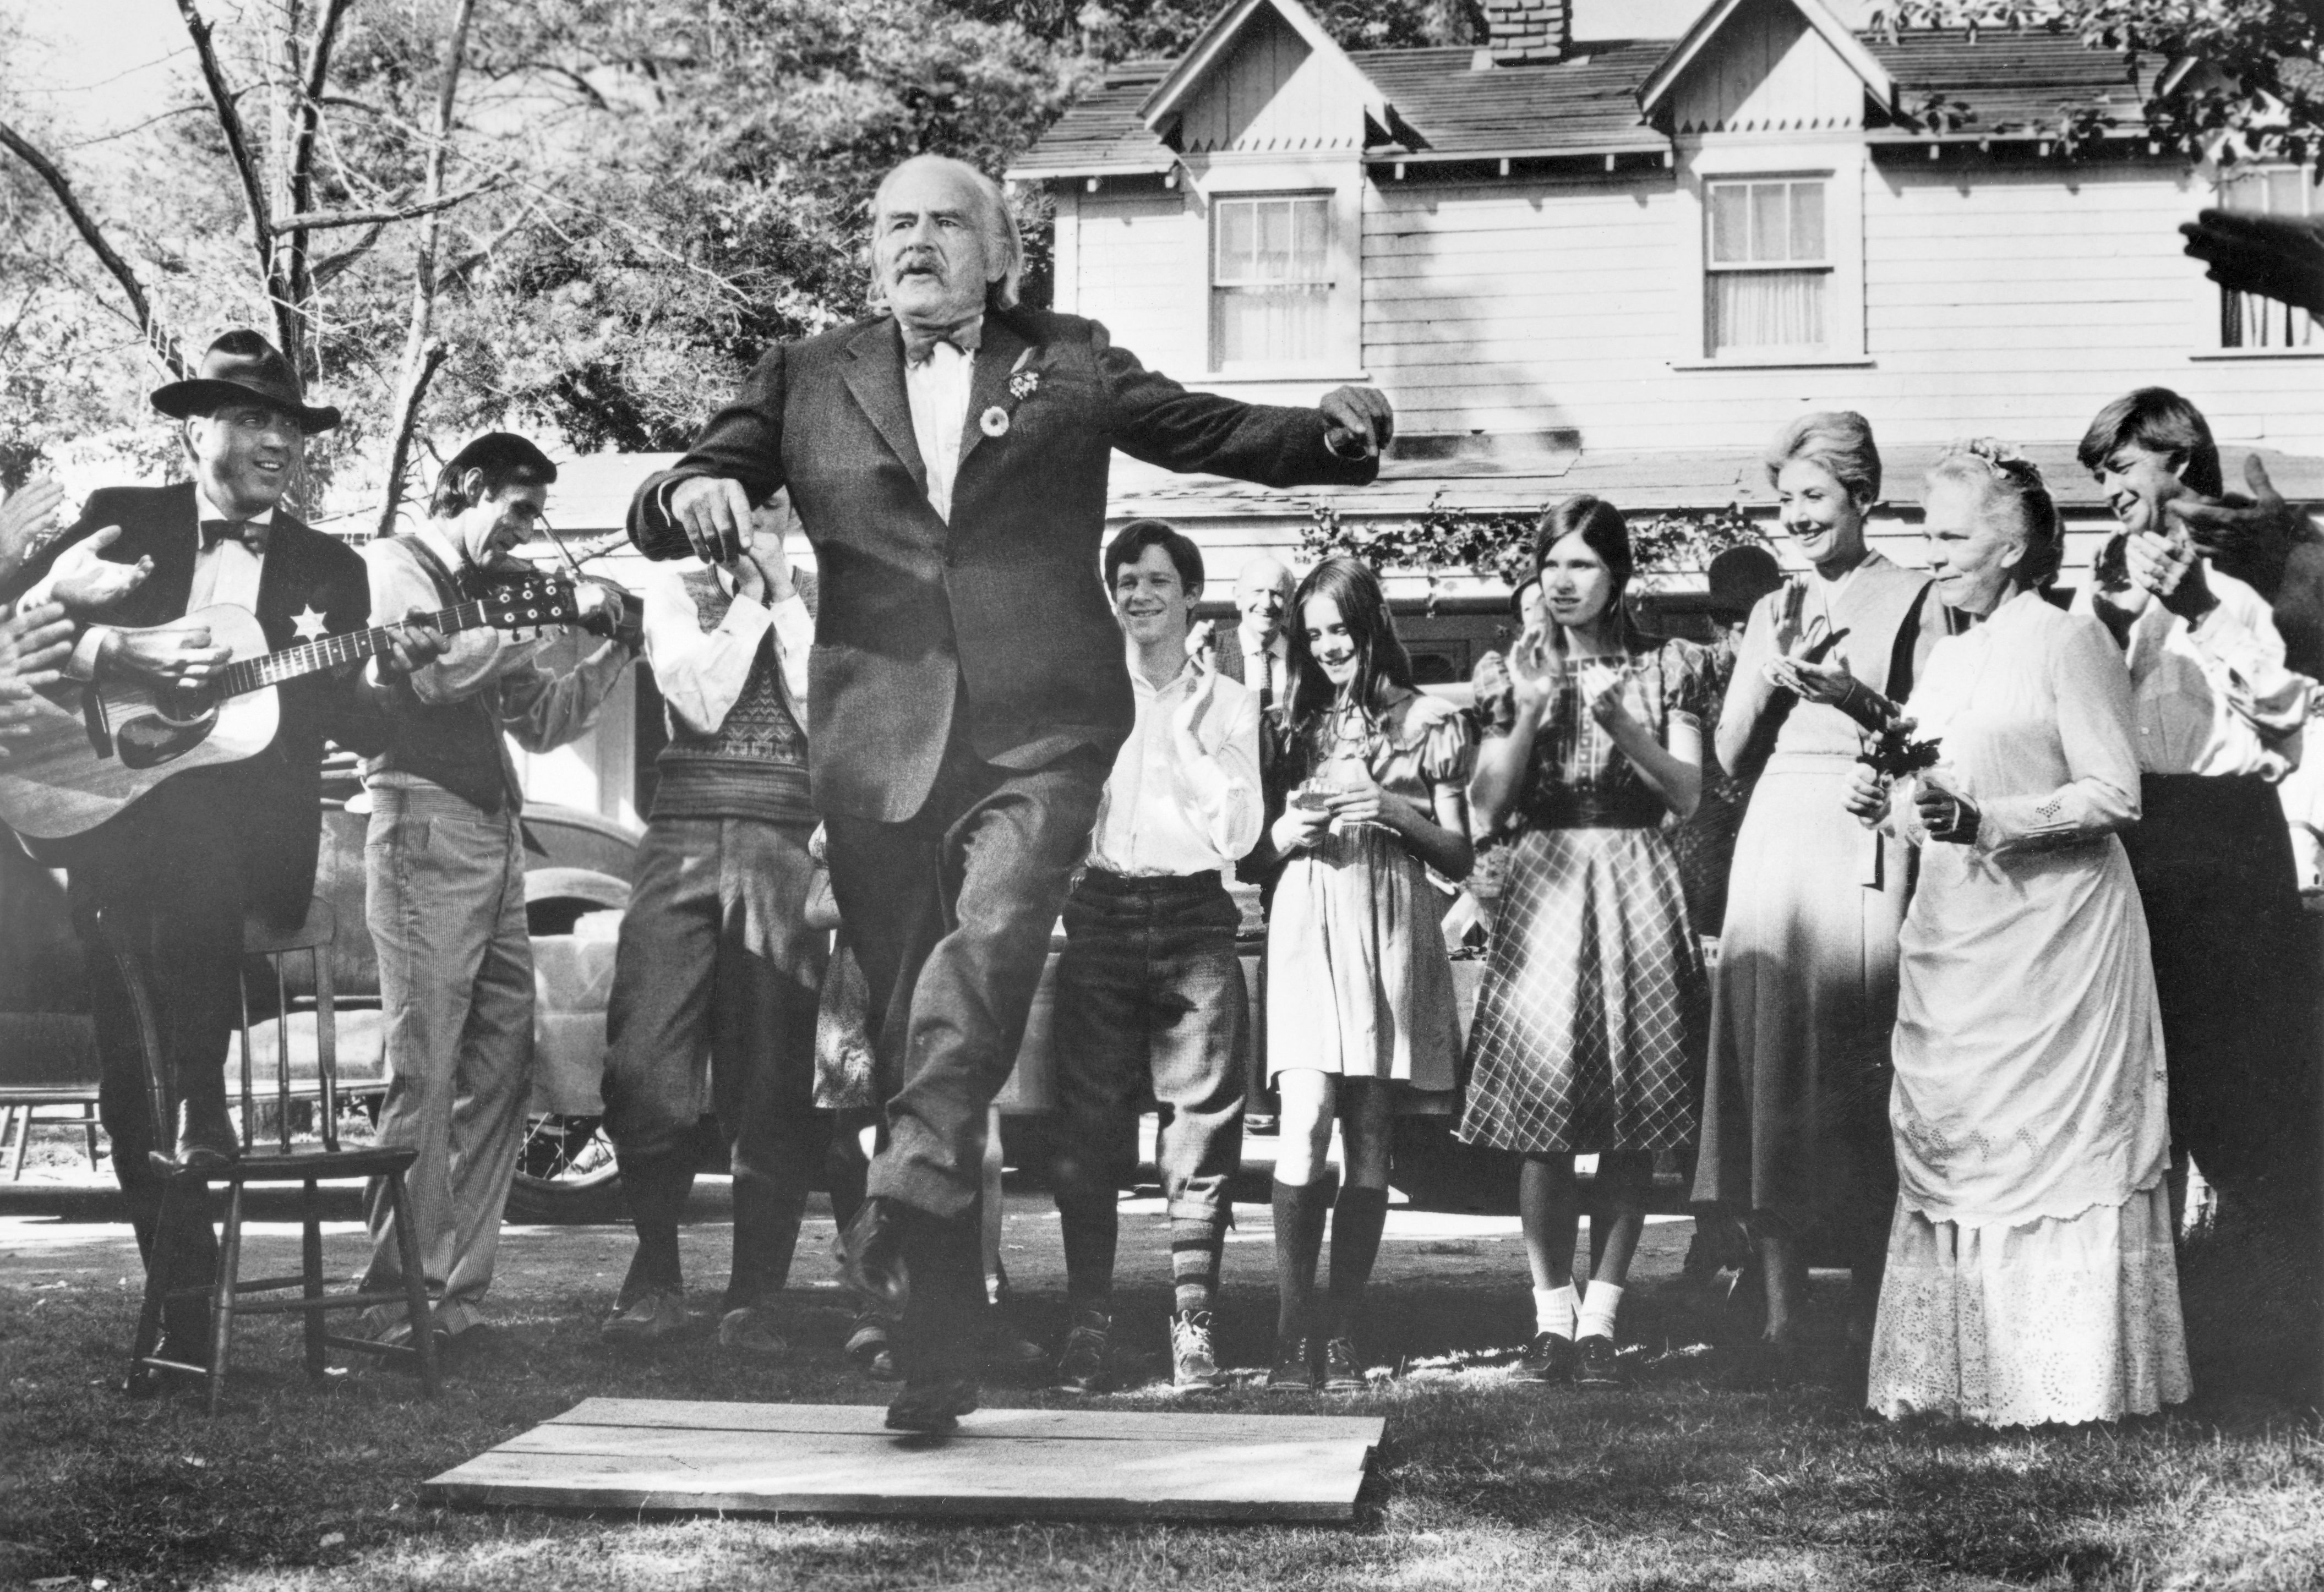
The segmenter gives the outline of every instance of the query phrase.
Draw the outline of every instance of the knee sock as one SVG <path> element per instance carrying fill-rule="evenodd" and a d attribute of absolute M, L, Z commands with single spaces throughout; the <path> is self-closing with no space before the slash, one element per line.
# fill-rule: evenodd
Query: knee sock
<path fill-rule="evenodd" d="M 1536 1309 L 1536 1333 L 1547 1333 L 1572 1339 L 1576 1337 L 1578 1302 L 1575 1287 L 1570 1283 L 1554 1289 L 1534 1288 L 1533 1294 Z"/>
<path fill-rule="evenodd" d="M 1353 1338 L 1360 1311 L 1362 1293 L 1371 1274 L 1383 1234 L 1388 1204 L 1387 1190 L 1349 1186 L 1342 1189 L 1333 1213 L 1330 1272 L 1330 1299 L 1333 1336 Z"/>
<path fill-rule="evenodd" d="M 1272 1186 L 1275 1254 L 1279 1288 L 1278 1338 L 1303 1336 L 1309 1329 L 1315 1273 L 1331 1201 L 1332 1185 L 1328 1173 L 1307 1185 L 1289 1185 L 1277 1180 Z"/>
<path fill-rule="evenodd" d="M 1084 1195 L 1062 1197 L 1058 1201 L 1069 1311 L 1110 1313 L 1118 1239 L 1118 1200 L 1110 1189 Z"/>
<path fill-rule="evenodd" d="M 1582 1301 L 1577 1327 L 1577 1337 L 1601 1336 L 1614 1338 L 1617 1311 L 1623 1292 L 1622 1286 L 1600 1281 L 1591 1281 Z"/>
<path fill-rule="evenodd" d="M 1223 1214 L 1218 1217 L 1173 1218 L 1171 1224 L 1171 1245 L 1175 1311 L 1181 1314 L 1213 1311 L 1215 1304 L 1224 1235 Z"/>
<path fill-rule="evenodd" d="M 639 1242 L 617 1302 L 625 1306 L 649 1290 L 684 1291 L 678 1242 L 678 1223 L 694 1179 L 690 1158 L 683 1154 L 647 1156 L 622 1156 L 619 1163 L 622 1188 Z"/>
<path fill-rule="evenodd" d="M 723 1309 L 729 1311 L 753 1306 L 781 1292 L 788 1280 L 808 1192 L 803 1181 L 788 1178 L 779 1182 L 737 1177 L 733 1183 L 733 1221 L 732 1267 Z"/>

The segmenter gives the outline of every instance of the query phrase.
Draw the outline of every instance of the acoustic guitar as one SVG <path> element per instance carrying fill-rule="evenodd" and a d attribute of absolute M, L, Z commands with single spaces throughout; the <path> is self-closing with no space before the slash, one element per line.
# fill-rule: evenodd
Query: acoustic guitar
<path fill-rule="evenodd" d="M 0 760 L 0 824 L 35 840 L 58 840 L 94 830 L 171 777 L 189 769 L 243 760 L 263 750 L 277 735 L 280 709 L 275 686 L 313 673 L 356 663 L 387 650 L 394 636 L 410 623 L 426 623 L 447 634 L 480 627 L 520 630 L 581 621 L 574 586 L 560 578 L 532 575 L 492 586 L 479 598 L 414 621 L 328 636 L 272 652 L 255 614 L 234 604 L 202 608 L 160 630 L 206 624 L 213 644 L 228 648 L 232 658 L 207 683 L 169 688 L 133 681 L 66 682 L 35 696 L 32 732 L 7 743 L 8 757 Z"/>

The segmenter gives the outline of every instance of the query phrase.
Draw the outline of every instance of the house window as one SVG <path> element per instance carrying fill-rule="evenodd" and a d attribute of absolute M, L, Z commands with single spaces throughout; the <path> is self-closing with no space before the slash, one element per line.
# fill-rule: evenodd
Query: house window
<path fill-rule="evenodd" d="M 1320 363 L 1329 358 L 1330 262 L 1328 195 L 1223 198 L 1213 202 L 1213 368 Z"/>
<path fill-rule="evenodd" d="M 1828 343 L 1828 302 L 1833 269 L 1827 239 L 1825 180 L 1818 179 L 1711 181 L 1706 193 L 1710 231 L 1706 276 L 1708 352 L 1713 356 L 1733 353 L 1823 350 Z"/>
<path fill-rule="evenodd" d="M 2318 320 L 2307 312 L 2262 296 L 2220 289 L 2221 346 L 2231 350 L 2324 347 Z M 2312 171 L 2281 170 L 2238 175 L 2221 185 L 2222 207 L 2233 211 L 2296 217 L 2324 216 L 2324 198 L 2319 198 Z"/>

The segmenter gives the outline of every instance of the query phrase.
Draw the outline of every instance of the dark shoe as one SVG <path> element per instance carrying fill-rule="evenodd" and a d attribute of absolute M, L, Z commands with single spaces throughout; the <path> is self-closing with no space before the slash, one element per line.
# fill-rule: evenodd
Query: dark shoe
<path fill-rule="evenodd" d="M 1512 1380 L 1533 1384 L 1567 1384 L 1574 1378 L 1577 1356 L 1573 1340 L 1566 1336 L 1544 1331 L 1536 1334 L 1527 1346 L 1512 1372 Z"/>
<path fill-rule="evenodd" d="M 1108 1392 L 1111 1385 L 1106 1368 L 1110 1332 L 1110 1317 L 1093 1309 L 1077 1311 L 1057 1363 L 1056 1382 L 1062 1391 L 1086 1396 Z"/>
<path fill-rule="evenodd" d="M 781 1360 L 789 1357 L 792 1347 L 780 1331 L 779 1321 L 773 1310 L 759 1305 L 744 1305 L 724 1312 L 718 1327 L 718 1341 L 722 1347 L 761 1359 Z"/>
<path fill-rule="evenodd" d="M 901 1320 L 909 1294 L 909 1283 L 903 1253 L 904 1208 L 882 1196 L 867 1197 L 841 1238 L 842 1276 L 847 1284 L 887 1317 Z"/>
<path fill-rule="evenodd" d="M 885 1424 L 890 1430 L 934 1434 L 948 1433 L 958 1426 L 960 1417 L 979 1408 L 979 1387 L 973 1377 L 947 1376 L 908 1382 L 888 1410 Z"/>
<path fill-rule="evenodd" d="M 1227 1379 L 1217 1363 L 1212 1311 L 1174 1312 L 1169 1323 L 1173 1366 L 1173 1386 L 1182 1391 L 1212 1390 L 1225 1386 Z"/>
<path fill-rule="evenodd" d="M 1302 1336 L 1278 1339 L 1273 1363 L 1267 1379 L 1267 1385 L 1271 1388 L 1286 1388 L 1313 1392 L 1318 1384 L 1314 1365 L 1314 1339 Z"/>
<path fill-rule="evenodd" d="M 1620 1389 L 1628 1385 L 1628 1372 L 1620 1363 L 1614 1340 L 1607 1335 L 1592 1334 L 1580 1339 L 1575 1346 L 1576 1363 L 1575 1380 L 1579 1386 L 1600 1389 Z"/>
<path fill-rule="evenodd" d="M 1323 1350 L 1321 1388 L 1326 1394 L 1346 1394 L 1362 1391 L 1368 1384 L 1359 1366 L 1352 1339 L 1343 1337 L 1333 1337 L 1326 1341 Z"/>
<path fill-rule="evenodd" d="M 205 1101 L 189 1099 L 181 1102 L 176 1151 L 179 1164 L 189 1169 L 215 1169 L 231 1164 L 239 1159 L 242 1146 L 222 1100 Z"/>
<path fill-rule="evenodd" d="M 867 1312 L 860 1316 L 844 1351 L 855 1368 L 877 1381 L 899 1381 L 902 1376 L 890 1335 L 889 1322 Z"/>
<path fill-rule="evenodd" d="M 691 1323 L 681 1293 L 671 1290 L 651 1287 L 620 1307 L 600 1326 L 600 1339 L 606 1344 L 627 1348 L 640 1348 L 661 1341 L 684 1333 Z"/>

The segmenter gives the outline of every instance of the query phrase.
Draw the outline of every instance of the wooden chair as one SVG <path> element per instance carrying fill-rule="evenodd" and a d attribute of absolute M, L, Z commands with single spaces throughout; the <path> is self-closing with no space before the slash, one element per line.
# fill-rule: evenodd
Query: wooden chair
<path fill-rule="evenodd" d="M 43 1108 L 76 1108 L 90 1168 L 98 1165 L 97 1105 L 100 1073 L 97 1057 L 94 1022 L 86 1013 L 0 1011 L 0 1139 L 8 1145 L 8 1182 L 20 1180 L 35 1117 Z"/>
<path fill-rule="evenodd" d="M 254 1142 L 258 1117 L 253 1075 L 249 970 L 244 974 L 241 1033 L 241 1158 L 227 1166 L 185 1167 L 170 1149 L 155 1148 L 152 1158 L 166 1177 L 159 1226 L 168 1231 L 172 1202 L 188 1198 L 206 1204 L 210 1185 L 226 1184 L 228 1197 L 216 1277 L 209 1289 L 166 1290 L 159 1268 L 150 1269 L 132 1359 L 132 1385 L 142 1385 L 155 1373 L 204 1377 L 212 1414 L 220 1407 L 235 1318 L 296 1311 L 304 1316 L 306 1371 L 320 1379 L 329 1348 L 415 1360 L 428 1397 L 440 1391 L 437 1358 L 417 1238 L 412 1229 L 403 1178 L 417 1152 L 394 1146 L 341 1150 L 330 950 L 337 934 L 331 903 L 318 897 L 301 925 L 288 934 L 271 930 L 254 919 L 245 927 L 244 954 L 265 959 L 274 977 L 276 1145 L 263 1148 Z M 318 1183 L 383 1179 L 400 1242 L 403 1285 L 400 1292 L 327 1292 L 324 1286 Z M 239 1275 L 245 1191 L 251 1184 L 302 1184 L 302 1265 L 299 1275 L 243 1280 Z M 314 1025 L 321 1150 L 294 1151 L 290 1138 L 292 1018 L 310 1015 Z M 198 1297 L 206 1292 L 212 1305 L 210 1353 L 206 1367 L 157 1357 L 164 1306 L 171 1297 Z M 402 1303 L 412 1335 L 408 1347 L 327 1332 L 326 1313 Z M 147 1044 L 148 1093 L 156 1124 L 174 1122 L 165 1063 L 156 1044 Z M 302 953 L 310 971 L 296 981 L 285 973 L 286 960 Z M 139 992 L 140 1021 L 150 1032 L 151 1019 Z"/>

